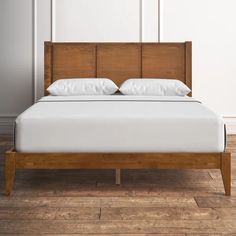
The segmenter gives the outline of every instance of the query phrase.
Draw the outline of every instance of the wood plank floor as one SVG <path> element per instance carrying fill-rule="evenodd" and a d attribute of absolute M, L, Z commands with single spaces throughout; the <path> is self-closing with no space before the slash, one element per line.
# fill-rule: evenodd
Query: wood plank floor
<path fill-rule="evenodd" d="M 0 235 L 111 235 L 119 235 L 124 236 L 137 235 L 141 236 L 148 235 L 222 235 L 236 235 L 236 136 L 228 136 L 227 146 L 232 152 L 232 197 L 225 197 L 220 171 L 215 170 L 122 170 L 122 186 L 115 186 L 115 172 L 111 170 L 54 170 L 50 171 L 32 170 L 17 171 L 12 198 L 0 195 Z M 3 194 L 3 152 L 12 145 L 12 136 L 0 136 L 0 189 Z"/>

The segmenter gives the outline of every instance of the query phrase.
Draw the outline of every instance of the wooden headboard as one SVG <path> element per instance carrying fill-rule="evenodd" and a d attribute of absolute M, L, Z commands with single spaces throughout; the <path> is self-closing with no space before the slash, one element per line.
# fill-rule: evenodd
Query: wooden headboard
<path fill-rule="evenodd" d="M 63 43 L 45 42 L 45 94 L 47 94 L 46 88 L 52 83 L 58 79 L 73 78 L 109 78 L 119 85 L 125 80 L 129 78 L 161 78 L 178 79 L 185 83 L 188 87 L 192 88 L 192 73 L 191 69 L 192 65 L 191 58 L 191 50 L 192 52 L 191 42 L 177 43 Z"/>

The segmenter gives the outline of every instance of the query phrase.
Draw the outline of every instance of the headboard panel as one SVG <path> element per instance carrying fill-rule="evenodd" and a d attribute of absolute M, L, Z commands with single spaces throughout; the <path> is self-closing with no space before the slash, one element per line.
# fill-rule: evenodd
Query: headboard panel
<path fill-rule="evenodd" d="M 143 66 L 142 73 L 143 77 L 154 77 L 158 74 L 159 78 L 173 78 L 178 79 L 185 82 L 185 45 L 183 44 L 166 45 L 160 44 L 157 45 L 151 44 L 147 45 L 143 45 L 142 49 L 143 61 Z"/>
<path fill-rule="evenodd" d="M 45 94 L 47 94 L 46 88 L 56 80 L 64 78 L 99 78 L 103 77 L 111 79 L 118 85 L 128 78 L 162 78 L 177 79 L 183 81 L 188 87 L 192 88 L 192 73 L 191 68 L 192 64 L 191 59 L 191 42 L 177 43 L 59 43 L 45 42 Z"/>
<path fill-rule="evenodd" d="M 141 45 L 133 43 L 126 44 L 101 44 L 97 46 L 97 77 L 105 77 L 110 79 L 114 81 L 118 86 L 125 80 L 129 78 L 142 77 L 141 70 Z"/>
<path fill-rule="evenodd" d="M 53 46 L 53 81 L 60 79 L 66 78 L 81 77 L 96 77 L 96 45 L 90 44 L 58 44 L 55 46 Z"/>

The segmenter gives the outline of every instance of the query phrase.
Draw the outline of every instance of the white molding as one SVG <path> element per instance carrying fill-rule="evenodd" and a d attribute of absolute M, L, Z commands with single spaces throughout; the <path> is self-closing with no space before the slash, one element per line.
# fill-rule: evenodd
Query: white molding
<path fill-rule="evenodd" d="M 33 37 L 32 35 L 33 41 L 33 65 L 32 69 L 33 73 L 33 102 L 34 104 L 37 100 L 37 0 L 33 0 Z"/>
<path fill-rule="evenodd" d="M 142 42 L 143 42 L 143 26 L 144 28 L 143 21 L 143 2 L 144 1 L 140 0 L 139 5 L 139 41 Z"/>
<path fill-rule="evenodd" d="M 159 37 L 158 32 L 159 28 L 158 24 L 159 20 L 158 16 L 160 15 L 158 14 L 159 8 L 159 0 L 147 0 L 145 1 L 143 0 L 142 5 L 142 18 L 140 24 L 142 23 L 142 33 L 142 42 L 157 42 L 159 41 Z"/>
<path fill-rule="evenodd" d="M 163 4 L 164 6 L 164 1 L 162 0 L 158 0 L 159 2 L 158 17 L 159 20 L 158 25 L 158 32 L 159 42 L 162 42 L 163 40 L 163 27 L 164 29 L 163 24 L 163 8 L 164 10 Z"/>
<path fill-rule="evenodd" d="M 236 116 L 224 116 L 223 118 L 226 125 L 227 134 L 236 134 Z"/>
<path fill-rule="evenodd" d="M 0 113 L 0 118 L 14 118 L 18 116 L 20 114 L 15 114 L 17 113 L 13 114 L 8 114 L 4 113 L 6 114 L 3 113 L 1 115 Z"/>
<path fill-rule="evenodd" d="M 51 41 L 54 42 L 55 40 L 55 31 L 54 29 L 55 25 L 54 27 L 55 19 L 55 6 L 56 2 L 55 4 L 54 0 L 51 0 L 51 12 L 50 10 L 51 16 L 50 15 L 51 21 L 51 25 L 50 23 L 51 27 Z"/>
<path fill-rule="evenodd" d="M 44 86 L 43 87 L 44 79 L 44 44 L 43 46 L 44 41 L 52 41 L 51 16 L 52 18 L 51 13 L 52 0 L 34 0 L 34 9 L 33 7 L 34 15 L 34 28 L 33 33 L 34 33 L 33 37 L 34 51 L 34 61 L 33 65 L 34 69 L 34 102 L 35 102 L 40 98 L 43 96 Z"/>
<path fill-rule="evenodd" d="M 162 30 L 161 24 L 162 20 L 161 19 L 161 12 L 162 8 L 161 10 L 162 5 L 161 0 L 158 0 L 158 14 L 157 12 L 158 16 L 158 42 L 161 42 L 161 28 Z"/>

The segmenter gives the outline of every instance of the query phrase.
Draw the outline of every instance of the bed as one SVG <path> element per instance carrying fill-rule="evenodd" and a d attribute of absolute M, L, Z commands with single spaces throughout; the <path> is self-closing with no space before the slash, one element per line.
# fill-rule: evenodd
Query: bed
<path fill-rule="evenodd" d="M 60 96 L 45 96 L 15 119 L 15 148 L 5 153 L 5 163 L 6 194 L 10 195 L 12 191 L 15 173 L 16 169 L 116 169 L 117 184 L 119 181 L 120 169 L 132 169 L 155 168 L 170 169 L 174 168 L 203 169 L 221 169 L 226 196 L 231 194 L 231 166 L 230 153 L 225 151 L 225 142 L 226 136 L 222 118 L 207 108 L 200 102 L 190 97 L 127 96 L 117 95 L 64 97 Z M 45 95 L 47 95 L 46 88 L 55 81 L 62 78 L 101 77 L 109 78 L 119 85 L 125 80 L 132 77 L 149 78 L 161 78 L 178 79 L 191 88 L 191 42 L 179 43 L 59 43 L 45 42 Z"/>

